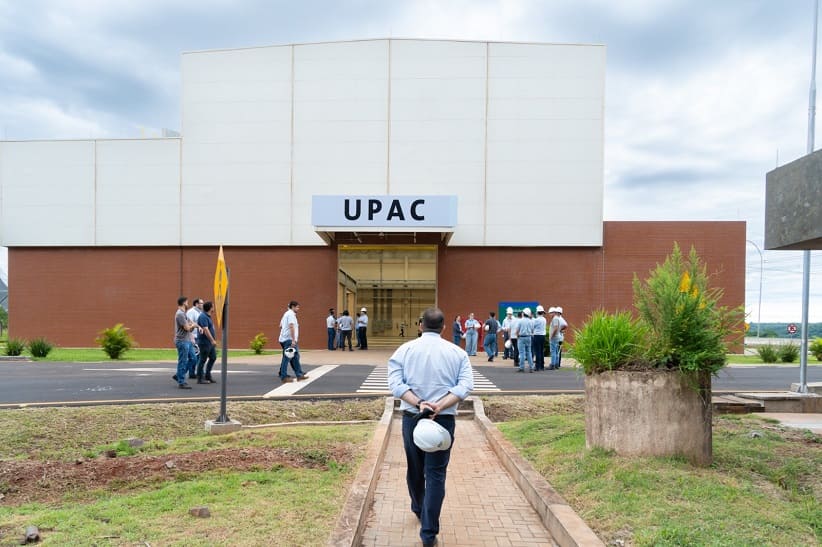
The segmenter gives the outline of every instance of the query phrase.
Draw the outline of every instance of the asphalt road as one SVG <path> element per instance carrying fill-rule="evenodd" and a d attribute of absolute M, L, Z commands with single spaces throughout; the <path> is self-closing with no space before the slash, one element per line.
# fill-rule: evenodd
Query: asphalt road
<path fill-rule="evenodd" d="M 0 407 L 17 407 L 23 405 L 46 405 L 104 403 L 126 403 L 157 401 L 215 400 L 220 396 L 220 384 L 199 385 L 192 381 L 192 390 L 180 390 L 171 377 L 176 371 L 176 364 L 138 362 L 66 363 L 0 361 Z M 231 362 L 227 375 L 227 395 L 230 400 L 270 398 L 294 398 L 387 394 L 385 366 L 359 365 L 304 365 L 309 377 L 307 381 L 282 384 L 276 376 L 275 367 L 267 364 L 244 364 Z M 519 373 L 504 361 L 493 366 L 475 366 L 475 394 L 492 393 L 532 393 L 577 392 L 583 390 L 583 378 L 571 369 L 533 373 Z M 784 391 L 800 379 L 797 366 L 738 366 L 725 368 L 712 384 L 715 392 L 740 391 Z M 822 382 L 822 367 L 809 366 L 808 382 Z M 215 378 L 222 382 L 217 362 Z"/>

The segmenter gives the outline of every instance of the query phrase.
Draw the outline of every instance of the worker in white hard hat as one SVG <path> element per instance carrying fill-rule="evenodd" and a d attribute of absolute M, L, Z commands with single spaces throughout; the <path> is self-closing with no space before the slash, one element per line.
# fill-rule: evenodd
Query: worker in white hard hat
<path fill-rule="evenodd" d="M 368 317 L 366 308 L 362 307 L 357 318 L 356 329 L 359 350 L 368 350 L 367 335 Z"/>
<path fill-rule="evenodd" d="M 445 493 L 445 480 L 453 441 L 458 403 L 467 397 L 473 388 L 473 373 L 468 356 L 464 350 L 441 337 L 445 324 L 445 316 L 439 308 L 429 308 L 424 311 L 421 337 L 401 345 L 388 361 L 388 384 L 393 396 L 401 399 L 400 408 L 403 412 L 402 427 L 403 442 L 407 465 L 406 480 L 411 502 L 411 510 L 420 520 L 420 535 L 423 545 L 435 545 L 440 530 L 439 521 Z M 433 411 L 433 419 L 450 433 L 451 444 L 441 439 L 438 428 L 425 427 L 414 435 L 418 424 L 429 419 L 420 416 L 422 411 Z"/>
<path fill-rule="evenodd" d="M 536 316 L 533 320 L 532 350 L 534 358 L 535 366 L 535 371 L 545 371 L 545 360 L 544 356 L 545 348 L 547 322 L 545 316 L 545 308 L 541 305 L 536 306 Z"/>
<path fill-rule="evenodd" d="M 534 365 L 532 349 L 533 323 L 531 309 L 527 307 L 522 310 L 522 317 L 517 324 L 518 338 L 519 360 L 520 362 L 518 372 L 524 372 L 526 361 L 528 364 L 528 369 L 530 373 L 534 373 Z"/>
<path fill-rule="evenodd" d="M 561 360 L 561 344 L 564 338 L 564 331 L 567 326 L 567 322 L 561 317 L 561 308 L 552 306 L 549 310 L 551 317 L 549 329 L 549 342 L 551 353 L 551 358 L 549 370 L 554 370 L 560 368 Z"/>
<path fill-rule="evenodd" d="M 513 344 L 505 344 L 509 341 L 511 333 L 511 328 L 514 317 L 513 316 L 513 307 L 506 307 L 506 315 L 502 322 L 502 326 L 501 328 L 503 335 L 503 360 L 506 360 L 512 357 L 513 353 L 511 346 Z"/>

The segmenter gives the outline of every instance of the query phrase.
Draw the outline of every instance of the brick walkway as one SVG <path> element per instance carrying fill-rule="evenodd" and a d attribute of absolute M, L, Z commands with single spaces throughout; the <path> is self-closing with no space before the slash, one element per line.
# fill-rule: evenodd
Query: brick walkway
<path fill-rule="evenodd" d="M 535 512 L 502 466 L 473 420 L 459 419 L 456 426 L 455 441 L 448 470 L 445 500 L 440 521 L 439 546 L 556 546 Z M 412 512 L 405 482 L 406 467 L 401 434 L 401 418 L 395 416 L 383 465 L 377 483 L 373 506 L 369 514 L 363 540 L 363 546 L 390 547 L 421 545 L 418 520 Z"/>

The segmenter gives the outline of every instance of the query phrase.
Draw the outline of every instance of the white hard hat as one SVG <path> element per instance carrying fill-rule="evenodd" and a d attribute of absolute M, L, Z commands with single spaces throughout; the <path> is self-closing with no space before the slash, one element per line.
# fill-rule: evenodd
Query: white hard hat
<path fill-rule="evenodd" d="M 416 446 L 426 452 L 433 452 L 450 449 L 451 444 L 451 435 L 446 429 L 432 419 L 425 418 L 418 421 L 413 432 L 413 439 Z"/>
<path fill-rule="evenodd" d="M 366 312 L 366 308 L 364 307 L 362 307 L 360 311 L 361 312 Z"/>
<path fill-rule="evenodd" d="M 507 307 L 506 312 L 506 314 L 513 314 L 513 308 L 511 307 Z"/>
<path fill-rule="evenodd" d="M 505 341 L 504 346 L 507 349 L 511 349 L 512 345 L 512 343 L 511 339 L 509 339 Z"/>
<path fill-rule="evenodd" d="M 527 307 L 522 310 L 523 315 L 527 315 L 525 316 L 531 317 L 531 309 L 528 307 Z"/>
<path fill-rule="evenodd" d="M 563 308 L 558 306 L 555 309 L 556 312 L 560 314 L 564 313 L 563 312 Z"/>
<path fill-rule="evenodd" d="M 491 330 L 490 329 L 490 325 L 489 324 L 485 324 L 484 326 L 484 330 L 487 331 Z"/>
<path fill-rule="evenodd" d="M 538 305 L 536 308 L 536 312 L 538 313 L 540 312 L 544 312 L 545 310 L 543 306 L 542 305 Z"/>
<path fill-rule="evenodd" d="M 284 350 L 284 355 L 285 355 L 287 359 L 291 360 L 294 356 L 296 354 L 296 350 L 293 346 L 288 348 Z"/>
<path fill-rule="evenodd" d="M 556 311 L 556 307 L 552 307 L 554 306 L 550 307 L 549 308 L 548 313 L 555 313 Z"/>

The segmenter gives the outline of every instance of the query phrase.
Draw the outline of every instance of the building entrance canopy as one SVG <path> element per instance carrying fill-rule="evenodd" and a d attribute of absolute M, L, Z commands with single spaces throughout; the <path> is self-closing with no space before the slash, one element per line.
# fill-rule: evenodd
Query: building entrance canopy
<path fill-rule="evenodd" d="M 316 231 L 326 242 L 351 243 L 375 242 L 386 243 L 435 243 L 449 240 L 457 224 L 457 197 L 448 195 L 432 196 L 392 196 L 388 195 L 364 196 L 325 195 L 312 197 L 312 223 Z"/>

